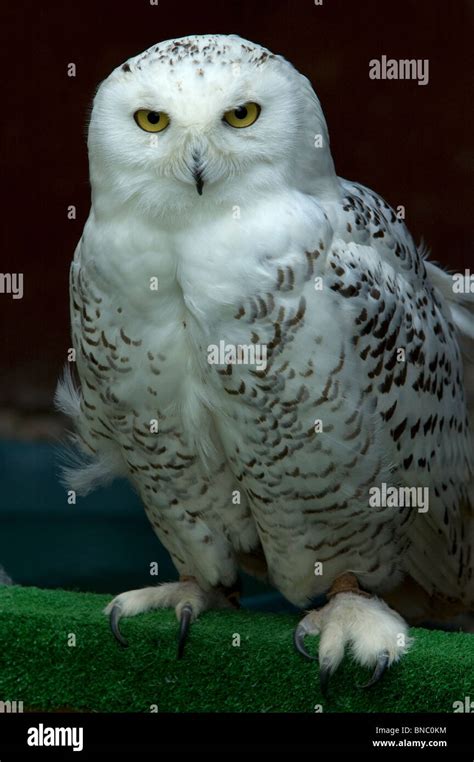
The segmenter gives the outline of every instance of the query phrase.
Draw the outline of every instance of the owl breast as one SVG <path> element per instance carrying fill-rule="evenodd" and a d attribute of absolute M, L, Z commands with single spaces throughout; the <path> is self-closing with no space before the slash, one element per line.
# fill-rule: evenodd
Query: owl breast
<path fill-rule="evenodd" d="M 302 247 L 314 252 L 317 242 L 313 231 L 321 229 L 322 210 L 311 200 L 302 204 L 298 198 L 277 197 L 269 210 L 264 204 L 252 210 L 226 210 L 205 220 L 198 218 L 183 226 L 177 219 L 175 228 L 158 230 L 151 224 L 138 228 L 125 219 L 111 226 L 88 222 L 71 270 L 71 303 L 73 332 L 81 373 L 89 382 L 84 391 L 89 405 L 106 405 L 108 416 L 136 411 L 144 421 L 160 413 L 180 418 L 180 426 L 197 442 L 209 431 L 210 415 L 225 419 L 235 405 L 225 388 L 234 360 L 238 371 L 233 378 L 263 370 L 268 344 L 275 340 L 276 317 L 297 320 L 301 313 L 304 282 L 309 262 L 301 256 Z"/>

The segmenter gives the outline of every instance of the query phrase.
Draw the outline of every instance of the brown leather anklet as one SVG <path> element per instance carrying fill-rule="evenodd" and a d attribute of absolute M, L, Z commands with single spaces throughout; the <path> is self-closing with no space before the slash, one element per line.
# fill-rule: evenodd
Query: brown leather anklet
<path fill-rule="evenodd" d="M 350 592 L 364 597 L 371 598 L 373 596 L 360 588 L 357 578 L 353 573 L 344 573 L 334 580 L 329 591 L 326 595 L 329 599 L 340 593 L 345 593 Z"/>

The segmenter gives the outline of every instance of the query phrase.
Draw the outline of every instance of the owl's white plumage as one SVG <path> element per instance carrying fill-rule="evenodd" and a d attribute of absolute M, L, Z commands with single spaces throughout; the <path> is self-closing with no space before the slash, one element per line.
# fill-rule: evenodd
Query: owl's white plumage
<path fill-rule="evenodd" d="M 182 575 L 194 577 L 202 589 L 233 585 L 240 565 L 247 569 L 254 552 L 264 556 L 270 581 L 291 601 L 302 606 L 350 570 L 370 592 L 387 593 L 408 573 L 426 592 L 472 603 L 470 484 L 472 463 L 457 330 L 474 338 L 468 303 L 454 305 L 449 276 L 423 260 L 404 225 L 382 199 L 365 187 L 339 179 L 334 172 L 324 115 L 309 82 L 284 59 L 236 36 L 205 36 L 163 42 L 117 68 L 97 90 L 88 134 L 93 205 L 71 269 L 72 326 L 81 386 L 80 400 L 64 386 L 59 401 L 75 418 L 79 438 L 94 460 L 70 479 L 76 488 L 117 473 L 126 473 L 138 489 L 154 528 Z M 368 487 L 382 483 L 430 487 L 429 514 L 368 507 Z M 231 345 L 259 343 L 268 347 L 269 361 L 265 372 L 245 365 L 208 365 L 206 348 L 223 340 Z M 259 120 L 246 129 L 233 129 L 221 119 L 225 112 L 249 101 L 261 105 Z M 170 125 L 154 137 L 137 126 L 133 117 L 138 108 L 167 113 Z M 196 166 L 204 182 L 202 195 L 196 194 Z M 407 361 L 400 365 L 393 352 L 404 347 Z M 153 419 L 159 420 L 159 434 L 149 432 Z M 323 562 L 323 575 L 315 575 L 315 562 Z M 315 419 L 323 422 L 323 432 L 314 433 Z M 149 286 L 158 277 L 158 292 Z"/>

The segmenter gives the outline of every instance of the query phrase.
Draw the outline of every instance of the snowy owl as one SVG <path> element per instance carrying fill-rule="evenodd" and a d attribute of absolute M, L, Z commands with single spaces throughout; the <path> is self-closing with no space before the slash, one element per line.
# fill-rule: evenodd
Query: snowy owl
<path fill-rule="evenodd" d="M 76 439 L 88 457 L 68 475 L 70 487 L 82 493 L 116 476 L 126 475 L 139 493 L 154 531 L 173 559 L 180 581 L 120 593 L 106 608 L 115 637 L 126 646 L 118 620 L 155 608 L 174 607 L 179 623 L 178 652 L 181 656 L 191 623 L 205 609 L 238 606 L 239 569 L 267 580 L 293 604 L 308 609 L 319 595 L 321 606 L 304 615 L 294 633 L 296 649 L 309 657 L 306 636 L 319 634 L 319 671 L 323 691 L 349 646 L 356 662 L 373 670 L 368 686 L 409 649 L 408 623 L 470 610 L 474 601 L 472 571 L 472 455 L 461 353 L 473 339 L 472 296 L 454 294 L 452 277 L 432 264 L 415 245 L 401 217 L 374 191 L 336 176 L 322 109 L 309 81 L 284 58 L 235 35 L 206 35 L 163 41 L 116 68 L 97 90 L 88 133 L 92 206 L 70 270 L 72 331 L 80 389 L 66 376 L 57 390 L 58 405 L 74 419 Z"/>

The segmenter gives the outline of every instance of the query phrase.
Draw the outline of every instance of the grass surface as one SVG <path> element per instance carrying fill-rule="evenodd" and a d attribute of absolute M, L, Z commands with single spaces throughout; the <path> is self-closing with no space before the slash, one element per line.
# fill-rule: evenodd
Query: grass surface
<path fill-rule="evenodd" d="M 149 712 L 152 705 L 158 705 L 159 712 L 315 712 L 315 704 L 321 704 L 324 712 L 453 712 L 453 702 L 474 694 L 474 641 L 471 635 L 414 629 L 410 632 L 416 639 L 410 652 L 401 663 L 390 670 L 379 685 L 365 691 L 355 687 L 368 679 L 368 672 L 355 666 L 347 656 L 331 682 L 328 699 L 323 699 L 319 690 L 317 664 L 303 659 L 292 647 L 292 632 L 298 618 L 294 616 L 245 612 L 210 612 L 203 615 L 193 624 L 183 660 L 176 660 L 177 622 L 173 611 L 158 611 L 122 621 L 122 630 L 129 643 L 129 649 L 123 649 L 114 640 L 102 611 L 111 596 L 21 587 L 0 587 L 0 700 L 23 701 L 25 709 L 55 710 L 66 707 L 78 711 Z M 316 650 L 316 640 L 308 637 L 309 650 Z M 240 648 L 232 645 L 235 633 L 240 635 Z M 71 634 L 75 634 L 76 646 L 67 645 Z"/>

